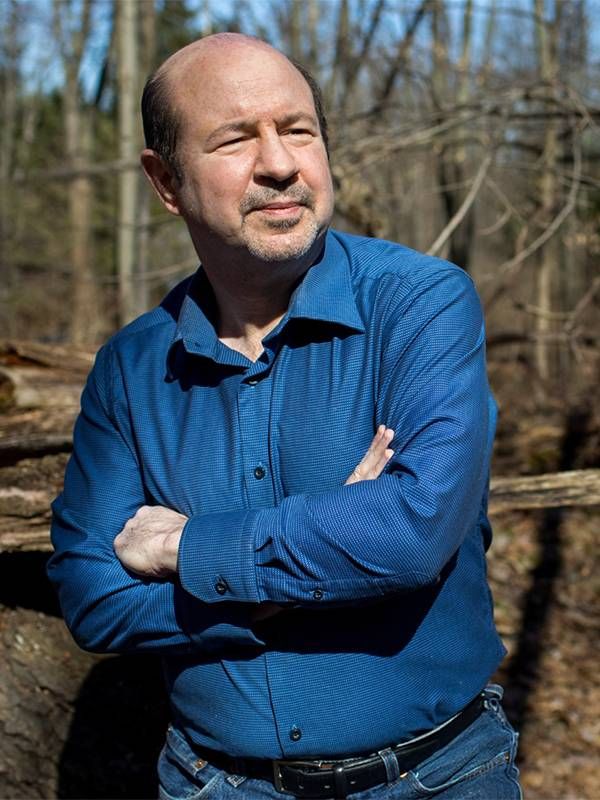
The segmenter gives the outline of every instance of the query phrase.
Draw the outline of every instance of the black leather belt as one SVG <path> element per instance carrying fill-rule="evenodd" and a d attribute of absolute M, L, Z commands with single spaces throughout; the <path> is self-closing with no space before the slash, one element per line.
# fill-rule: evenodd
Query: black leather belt
<path fill-rule="evenodd" d="M 266 760 L 246 758 L 233 758 L 214 751 L 203 751 L 201 756 L 218 768 L 237 775 L 270 780 L 279 792 L 301 798 L 345 798 L 348 794 L 362 791 L 387 782 L 386 766 L 382 757 L 376 754 L 341 759 L 299 760 Z M 483 692 L 451 719 L 431 731 L 404 743 L 388 748 L 396 757 L 401 774 L 409 771 L 450 742 L 471 724 L 483 711 L 485 698 Z"/>

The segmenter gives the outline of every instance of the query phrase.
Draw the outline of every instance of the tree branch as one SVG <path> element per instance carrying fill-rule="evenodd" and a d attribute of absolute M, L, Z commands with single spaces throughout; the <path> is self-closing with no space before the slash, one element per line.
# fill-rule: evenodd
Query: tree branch
<path fill-rule="evenodd" d="M 470 189 L 463 202 L 455 214 L 428 249 L 427 255 L 436 255 L 448 240 L 464 218 L 472 205 L 481 187 L 493 160 L 493 155 L 489 154 L 482 162 L 474 179 Z"/>

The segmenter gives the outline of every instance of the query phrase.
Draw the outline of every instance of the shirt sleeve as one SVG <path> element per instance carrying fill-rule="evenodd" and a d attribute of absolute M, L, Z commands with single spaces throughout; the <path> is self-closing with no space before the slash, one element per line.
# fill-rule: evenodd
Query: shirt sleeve
<path fill-rule="evenodd" d="M 191 593 L 209 603 L 232 598 L 256 602 L 264 600 L 310 604 L 326 601 L 343 602 L 394 592 L 415 590 L 435 582 L 470 530 L 476 527 L 487 485 L 494 423 L 486 372 L 484 323 L 479 300 L 470 278 L 460 270 L 448 267 L 435 277 L 412 285 L 391 307 L 384 321 L 375 423 L 384 423 L 395 430 L 393 461 L 380 478 L 317 494 L 290 496 L 275 508 L 193 516 L 185 527 L 179 553 L 179 572 L 182 585 Z"/>
<path fill-rule="evenodd" d="M 135 451 L 127 432 L 127 422 L 123 414 L 118 418 L 111 405 L 111 389 L 114 376 L 111 367 L 111 350 L 109 345 L 100 351 L 83 393 L 81 411 L 74 430 L 74 449 L 66 471 L 64 490 L 53 504 L 52 540 L 55 551 L 48 564 L 48 575 L 57 588 L 65 620 L 78 644 L 85 649 L 102 652 L 118 652 L 147 649 L 188 652 L 198 650 L 218 651 L 226 647 L 261 645 L 250 629 L 249 606 L 233 602 L 210 606 L 183 590 L 178 581 L 144 580 L 127 571 L 120 563 L 113 549 L 113 541 L 126 522 L 147 500 Z"/>

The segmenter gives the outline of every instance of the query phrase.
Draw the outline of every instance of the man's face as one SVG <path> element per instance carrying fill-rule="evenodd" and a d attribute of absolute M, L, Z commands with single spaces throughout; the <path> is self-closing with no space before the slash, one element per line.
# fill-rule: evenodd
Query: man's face
<path fill-rule="evenodd" d="M 307 253 L 329 223 L 333 212 L 333 191 L 327 155 L 320 132 L 310 88 L 297 70 L 280 55 L 267 49 L 245 45 L 206 56 L 182 73 L 183 79 L 172 78 L 175 107 L 182 121 L 177 152 L 181 183 L 177 190 L 179 212 L 184 218 L 201 257 L 223 251 L 223 245 L 243 249 L 263 261 L 280 261 L 298 258 Z"/>

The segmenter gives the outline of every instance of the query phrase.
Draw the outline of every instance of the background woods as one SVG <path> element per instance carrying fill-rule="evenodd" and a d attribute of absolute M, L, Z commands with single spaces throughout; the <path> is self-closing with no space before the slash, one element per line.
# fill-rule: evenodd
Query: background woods
<path fill-rule="evenodd" d="M 0 0 L 0 575 L 0 797 L 153 797 L 153 764 L 165 716 L 156 662 L 147 659 L 101 658 L 80 653 L 66 635 L 43 572 L 48 544 L 48 500 L 59 491 L 79 395 L 95 347 L 119 326 L 151 306 L 197 265 L 183 225 L 160 209 L 141 176 L 137 158 L 142 145 L 139 99 L 145 78 L 173 49 L 217 30 L 239 30 L 265 38 L 310 68 L 323 86 L 331 129 L 331 164 L 337 188 L 336 227 L 391 239 L 454 261 L 473 275 L 487 311 L 489 375 L 502 412 L 495 453 L 494 522 L 496 535 L 489 562 L 499 627 L 510 652 L 499 678 L 507 685 L 507 708 L 522 733 L 521 767 L 528 798 L 597 798 L 600 731 L 593 701 L 600 699 L 593 648 L 598 632 L 597 508 L 599 497 L 600 416 L 596 399 L 600 374 L 600 0 Z"/>

